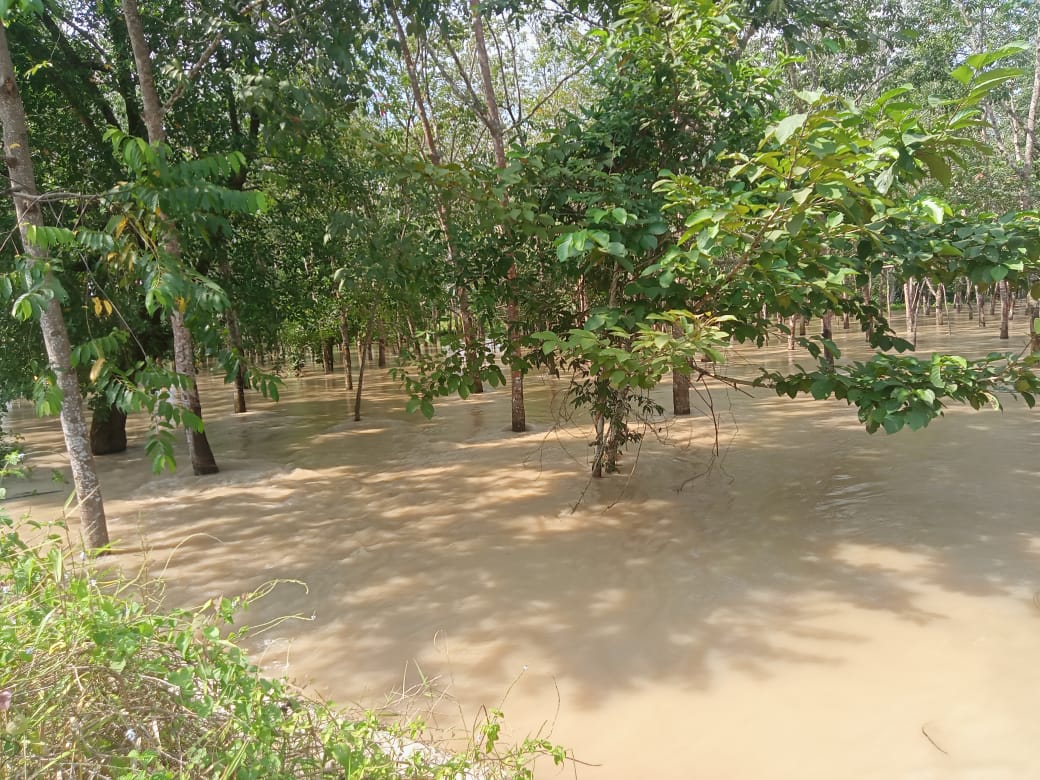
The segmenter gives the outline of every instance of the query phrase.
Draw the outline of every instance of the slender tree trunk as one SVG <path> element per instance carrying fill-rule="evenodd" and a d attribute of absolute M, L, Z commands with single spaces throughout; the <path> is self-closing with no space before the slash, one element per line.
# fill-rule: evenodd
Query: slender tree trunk
<path fill-rule="evenodd" d="M 354 410 L 354 421 L 361 421 L 361 405 L 363 385 L 363 378 L 367 362 L 371 359 L 371 350 L 372 334 L 374 321 L 371 317 L 367 324 L 364 338 L 364 342 L 359 350 L 360 355 L 359 360 L 359 373 L 356 388 L 356 392 Z"/>
<path fill-rule="evenodd" d="M 335 373 L 334 372 L 333 340 L 330 338 L 322 340 L 321 345 L 323 372 L 327 375 Z"/>
<path fill-rule="evenodd" d="M 999 338 L 1004 340 L 1009 339 L 1009 313 L 1011 305 L 1009 285 L 1006 279 L 998 282 L 998 292 L 1001 303 L 1001 318 L 1000 323 Z"/>
<path fill-rule="evenodd" d="M 978 327 L 982 328 L 986 326 L 984 303 L 982 292 L 976 284 L 974 290 L 975 288 L 976 303 L 978 311 Z"/>
<path fill-rule="evenodd" d="M 234 387 L 234 414 L 240 414 L 247 412 L 245 393 L 247 386 L 245 369 L 243 362 L 245 358 L 237 314 L 233 306 L 228 309 L 226 316 L 226 322 L 228 329 L 228 338 L 237 358 Z"/>
<path fill-rule="evenodd" d="M 828 310 L 822 315 L 821 324 L 821 336 L 827 341 L 833 341 L 832 323 L 833 317 L 833 312 Z M 834 368 L 835 358 L 834 353 L 830 347 L 825 343 L 824 350 L 825 360 L 830 367 Z"/>
<path fill-rule="evenodd" d="M 1027 317 L 1029 325 L 1030 341 L 1030 351 L 1034 353 L 1040 351 L 1040 333 L 1037 332 L 1037 322 L 1040 317 L 1040 302 L 1030 297 L 1027 304 Z"/>
<path fill-rule="evenodd" d="M 795 314 L 790 316 L 788 323 L 789 328 L 788 339 L 788 350 L 794 350 L 796 345 L 797 328 L 801 315 Z"/>
<path fill-rule="evenodd" d="M 100 485 L 91 451 L 82 398 L 76 374 L 71 365 L 71 347 L 62 310 L 57 298 L 51 298 L 44 307 L 39 320 L 48 360 L 62 394 L 60 420 L 73 478 L 84 539 L 88 548 L 97 549 L 106 547 L 109 542 L 107 525 Z M 49 259 L 47 252 L 28 240 L 29 227 L 43 227 L 42 215 L 35 197 L 37 191 L 24 107 L 17 85 L 5 28 L 0 25 L 0 121 L 2 125 L 5 156 L 17 221 L 24 252 L 30 264 L 45 266 Z M 45 270 L 45 281 L 50 288 L 53 281 L 50 270 Z"/>
<path fill-rule="evenodd" d="M 439 167 L 442 161 L 440 150 L 420 85 L 418 72 L 405 29 L 395 4 L 390 3 L 388 7 L 398 35 L 401 51 L 409 78 L 411 93 L 417 109 L 431 163 Z M 480 374 L 475 321 L 469 304 L 468 289 L 461 283 L 456 286 L 466 358 L 467 370 L 470 374 L 470 393 L 483 393 L 484 389 Z M 450 213 L 444 201 L 439 196 L 435 202 L 439 226 L 444 237 L 448 264 L 455 269 L 458 265 Z"/>
<path fill-rule="evenodd" d="M 469 0 L 476 57 L 480 73 L 487 116 L 485 120 L 493 144 L 496 164 L 499 169 L 505 169 L 507 165 L 504 144 L 504 137 L 485 41 L 483 22 L 481 18 L 479 0 Z M 526 431 L 523 373 L 517 365 L 511 365 L 511 427 L 514 432 Z M 515 364 L 519 364 L 522 358 L 520 345 L 519 320 L 519 306 L 513 290 L 506 304 L 506 314 L 509 344 L 507 348 Z M 516 264 L 512 261 L 506 276 L 512 284 L 517 277 Z"/>
<path fill-rule="evenodd" d="M 378 356 L 377 363 L 377 368 L 386 368 L 387 364 L 387 347 L 385 338 L 379 338 L 377 342 L 377 352 Z"/>
<path fill-rule="evenodd" d="M 351 349 L 348 326 L 346 315 L 341 314 L 339 324 L 341 343 L 341 348 L 343 356 L 345 379 L 345 389 L 349 391 L 353 389 Z"/>
<path fill-rule="evenodd" d="M 862 298 L 865 303 L 869 305 L 872 301 L 872 276 L 869 276 L 867 282 L 863 287 L 861 291 Z M 870 343 L 874 333 L 874 320 L 872 317 L 868 322 L 865 332 L 865 338 L 867 343 Z"/>
<path fill-rule="evenodd" d="M 690 383 L 690 376 L 688 372 L 684 372 L 674 369 L 673 374 L 672 396 L 673 400 L 673 414 L 678 416 L 691 414 Z M 672 331 L 674 337 L 679 339 L 682 335 L 682 328 L 677 324 L 673 324 Z"/>
<path fill-rule="evenodd" d="M 136 0 L 122 0 L 122 7 L 136 67 L 143 106 L 143 115 L 150 143 L 157 146 L 165 142 L 164 114 L 155 84 L 151 60 L 151 52 L 146 40 Z M 192 337 L 182 312 L 175 308 L 170 317 L 174 343 L 175 370 L 185 377 L 185 386 L 181 393 L 181 403 L 201 420 L 202 409 L 197 385 Z M 187 426 L 186 431 L 189 455 L 195 475 L 211 474 L 219 471 L 205 431 L 197 431 Z M 165 239 L 167 253 L 179 258 L 181 254 L 180 244 L 170 225 Z"/>

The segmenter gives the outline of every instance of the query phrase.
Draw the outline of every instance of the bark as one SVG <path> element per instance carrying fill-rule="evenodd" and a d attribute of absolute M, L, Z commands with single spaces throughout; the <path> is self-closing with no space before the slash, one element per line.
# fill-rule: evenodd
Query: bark
<path fill-rule="evenodd" d="M 333 341 L 330 337 L 329 339 L 323 339 L 321 344 L 322 352 L 322 362 L 324 374 L 328 375 L 334 373 Z"/>
<path fill-rule="evenodd" d="M 918 327 L 918 319 L 917 312 L 921 297 L 920 292 L 922 285 L 912 278 L 905 281 L 904 286 L 904 295 L 906 318 L 906 332 L 915 346 Z"/>
<path fill-rule="evenodd" d="M 98 456 L 123 452 L 127 449 L 127 440 L 126 427 L 127 415 L 114 406 L 108 405 L 95 410 L 91 420 L 90 435 L 91 454 Z"/>
<path fill-rule="evenodd" d="M 984 302 L 981 290 L 975 284 L 975 289 L 976 303 L 978 311 L 978 327 L 982 328 L 986 326 Z"/>
<path fill-rule="evenodd" d="M 673 369 L 673 378 L 672 394 L 673 404 L 673 414 L 678 416 L 691 414 L 690 381 L 689 373 Z M 673 327 L 673 336 L 677 338 L 682 337 L 682 328 L 676 323 Z"/>
<path fill-rule="evenodd" d="M 71 347 L 62 310 L 57 299 L 53 297 L 44 307 L 40 317 L 40 325 L 50 367 L 63 394 L 60 415 L 60 420 L 70 463 L 85 544 L 91 549 L 105 548 L 109 542 L 108 531 L 100 485 L 90 447 L 89 438 L 77 376 L 71 365 Z M 5 28 L 0 25 L 0 122 L 3 128 L 4 151 L 14 206 L 24 253 L 32 265 L 45 265 L 48 261 L 47 253 L 27 240 L 30 226 L 43 227 L 43 219 L 36 197 L 38 193 L 33 166 L 24 107 L 17 85 Z M 49 286 L 53 280 L 49 269 L 44 275 Z"/>
<path fill-rule="evenodd" d="M 832 323 L 833 317 L 833 312 L 829 310 L 823 314 L 821 321 L 822 325 L 821 334 L 824 340 L 833 341 Z M 828 365 L 833 368 L 835 360 L 834 354 L 830 347 L 824 344 L 824 353 L 825 359 Z"/>
<path fill-rule="evenodd" d="M 378 356 L 377 363 L 377 368 L 386 368 L 387 364 L 387 357 L 386 340 L 383 338 L 379 338 L 377 344 L 377 352 Z"/>
<path fill-rule="evenodd" d="M 800 318 L 800 315 L 795 314 L 790 316 L 788 323 L 789 330 L 788 337 L 788 350 L 795 350 L 796 342 L 797 329 Z"/>
<path fill-rule="evenodd" d="M 1001 303 L 1001 318 L 1000 323 L 999 338 L 1003 340 L 1009 339 L 1009 322 L 1010 296 L 1009 285 L 1006 279 L 998 282 L 998 291 Z"/>
<path fill-rule="evenodd" d="M 478 0 L 469 0 L 469 5 L 474 36 L 475 52 L 480 74 L 486 110 L 484 121 L 488 129 L 493 145 L 496 164 L 499 169 L 505 169 L 507 165 L 504 147 L 504 136 L 485 42 L 484 29 Z M 511 368 L 511 427 L 514 432 L 526 431 L 523 372 L 513 364 Z M 516 365 L 521 359 L 519 326 L 519 306 L 512 291 L 506 306 L 506 314 L 508 333 L 508 350 Z M 516 264 L 512 261 L 506 274 L 511 285 L 517 277 Z"/>
<path fill-rule="evenodd" d="M 345 379 L 345 389 L 349 391 L 353 389 L 351 350 L 351 346 L 346 315 L 341 315 L 339 324 L 341 343 L 341 348 L 343 356 Z"/>
<path fill-rule="evenodd" d="M 356 388 L 356 392 L 354 410 L 354 421 L 361 421 L 361 405 L 364 374 L 367 362 L 371 359 L 371 348 L 373 325 L 373 319 L 370 318 L 367 325 L 364 340 L 364 344 L 359 344 L 359 373 Z"/>
<path fill-rule="evenodd" d="M 865 303 L 869 305 L 872 301 L 872 276 L 869 276 L 867 282 L 863 287 L 861 291 L 862 298 Z M 867 343 L 870 343 L 874 333 L 874 321 L 872 317 L 868 322 L 865 332 L 865 336 Z"/>
<path fill-rule="evenodd" d="M 247 411 L 245 392 L 247 386 L 245 368 L 243 364 L 244 355 L 242 342 L 236 310 L 231 306 L 226 315 L 229 341 L 238 359 L 235 375 L 234 389 L 234 414 L 241 414 Z"/>
<path fill-rule="evenodd" d="M 141 21 L 136 0 L 122 0 L 122 7 L 136 67 L 143 108 L 143 116 L 150 143 L 157 146 L 165 142 L 164 113 L 155 84 L 150 52 Z M 175 308 L 170 317 L 174 343 L 175 370 L 185 377 L 185 388 L 180 392 L 182 404 L 202 420 L 202 409 L 197 387 L 192 336 L 186 324 L 183 313 Z M 205 432 L 186 427 L 187 444 L 193 470 L 196 475 L 211 474 L 219 471 Z M 179 258 L 181 254 L 180 245 L 170 225 L 165 240 L 167 253 Z"/>
<path fill-rule="evenodd" d="M 1040 351 L 1040 333 L 1036 333 L 1037 321 L 1040 316 L 1040 302 L 1030 297 L 1027 304 L 1027 317 L 1029 325 L 1030 341 L 1029 350 L 1034 353 Z"/>

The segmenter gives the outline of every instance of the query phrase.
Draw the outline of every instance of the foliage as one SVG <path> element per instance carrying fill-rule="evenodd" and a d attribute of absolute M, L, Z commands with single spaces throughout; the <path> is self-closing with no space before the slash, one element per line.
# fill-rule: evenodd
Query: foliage
<path fill-rule="evenodd" d="M 88 561 L 75 561 L 59 535 L 32 525 L 27 536 L 8 518 L 0 517 L 0 762 L 5 776 L 51 776 L 164 780 L 176 778 L 348 778 L 354 780 L 451 777 L 529 778 L 534 757 L 549 754 L 558 765 L 566 759 L 565 750 L 535 737 L 512 749 L 497 745 L 502 713 L 491 712 L 468 750 L 452 754 L 419 745 L 424 729 L 420 722 L 397 726 L 381 723 L 372 712 L 352 717 L 301 694 L 285 681 L 263 678 L 238 645 L 244 629 L 229 629 L 237 615 L 257 595 L 216 599 L 195 610 L 162 613 L 146 601 L 147 589 Z"/>

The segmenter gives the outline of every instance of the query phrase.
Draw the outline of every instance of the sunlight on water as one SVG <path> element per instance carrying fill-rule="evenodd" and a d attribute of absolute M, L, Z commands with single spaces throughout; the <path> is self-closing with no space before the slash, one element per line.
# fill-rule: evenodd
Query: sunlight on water
<path fill-rule="evenodd" d="M 170 603 L 193 604 L 219 593 L 242 593 L 276 577 L 307 584 L 283 584 L 245 615 L 252 626 L 293 614 L 251 641 L 267 668 L 296 678 L 337 701 L 380 705 L 386 692 L 426 680 L 451 698 L 439 701 L 438 723 L 472 722 L 481 707 L 503 705 L 512 737 L 552 725 L 553 738 L 575 749 L 581 778 L 827 779 L 842 778 L 1040 778 L 1040 720 L 1036 716 L 1040 650 L 1040 529 L 1036 415 L 1014 406 L 1003 414 L 956 409 L 920 433 L 867 437 L 845 403 L 818 403 L 714 390 L 723 457 L 712 459 L 707 418 L 660 421 L 663 432 L 623 458 L 623 475 L 589 483 L 587 433 L 578 420 L 560 425 L 560 384 L 531 377 L 528 395 L 532 433 L 508 434 L 509 406 L 503 391 L 441 404 L 433 421 L 407 416 L 396 389 L 377 371 L 362 423 L 350 423 L 340 380 L 313 375 L 287 381 L 281 404 L 254 399 L 249 414 L 233 417 L 230 392 L 208 380 L 202 397 L 221 473 L 197 480 L 186 470 L 153 478 L 144 457 L 140 420 L 132 421 L 130 451 L 99 460 L 112 531 L 129 566 L 146 550 L 152 573 L 167 575 Z M 12 426 L 25 437 L 34 471 L 8 508 L 46 519 L 58 511 L 68 489 L 50 481 L 51 470 L 65 470 L 56 426 L 17 406 Z M 953 335 L 922 325 L 922 350 L 958 345 L 978 354 L 1001 348 L 994 330 L 963 323 Z M 753 362 L 777 368 L 810 359 L 774 345 L 761 353 L 734 352 L 732 371 L 754 376 Z M 847 358 L 858 353 L 860 335 L 837 332 Z"/>

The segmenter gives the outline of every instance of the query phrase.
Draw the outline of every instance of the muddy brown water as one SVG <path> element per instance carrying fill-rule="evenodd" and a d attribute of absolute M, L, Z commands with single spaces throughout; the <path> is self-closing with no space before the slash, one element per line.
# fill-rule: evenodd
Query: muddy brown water
<path fill-rule="evenodd" d="M 280 404 L 252 398 L 252 412 L 234 417 L 229 392 L 213 379 L 203 383 L 205 413 L 222 472 L 211 477 L 151 476 L 137 419 L 128 453 L 99 459 L 112 535 L 130 564 L 146 549 L 151 573 L 165 575 L 170 604 L 193 604 L 219 594 L 240 594 L 273 579 L 289 580 L 245 614 L 252 625 L 295 614 L 254 637 L 251 647 L 268 670 L 289 675 L 337 702 L 381 706 L 388 693 L 426 680 L 440 726 L 465 730 L 483 707 L 502 706 L 511 738 L 540 730 L 574 751 L 578 778 L 826 779 L 841 778 L 1040 778 L 1040 538 L 1037 415 L 1013 404 L 1003 413 L 955 409 L 922 432 L 867 436 L 844 403 L 822 403 L 714 390 L 722 456 L 712 458 L 707 417 L 663 421 L 661 434 L 624 458 L 622 475 L 588 482 L 588 429 L 561 412 L 562 386 L 549 378 L 528 380 L 530 433 L 511 435 L 506 391 L 442 402 L 433 421 L 405 415 L 403 398 L 384 374 L 376 373 L 360 424 L 350 421 L 341 378 L 314 374 L 287 381 Z M 27 483 L 9 483 L 9 511 L 45 520 L 57 513 L 68 488 L 49 482 L 51 470 L 65 470 L 57 426 L 16 405 L 9 422 L 25 439 L 33 474 Z M 977 353 L 1000 348 L 995 331 L 963 324 L 954 335 L 922 325 L 922 350 L 966 343 Z M 733 352 L 733 372 L 808 359 L 774 347 L 755 353 Z M 838 339 L 854 354 L 859 338 L 839 331 Z M 557 769 L 539 765 L 539 776 L 557 777 Z"/>

